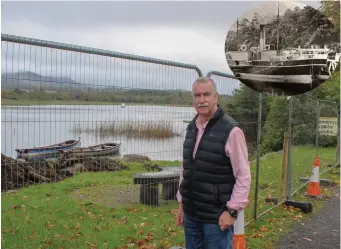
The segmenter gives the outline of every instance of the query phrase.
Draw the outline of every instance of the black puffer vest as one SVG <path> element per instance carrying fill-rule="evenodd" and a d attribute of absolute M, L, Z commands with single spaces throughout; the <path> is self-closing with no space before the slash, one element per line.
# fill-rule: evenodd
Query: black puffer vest
<path fill-rule="evenodd" d="M 226 202 L 230 200 L 235 181 L 232 166 L 229 157 L 226 156 L 225 147 L 226 142 L 233 127 L 239 126 L 232 118 L 225 114 L 219 106 L 218 109 L 208 123 L 201 139 L 194 160 L 193 157 L 193 152 L 198 131 L 195 123 L 197 115 L 188 126 L 183 148 L 183 157 L 184 177 L 180 187 L 180 192 L 182 196 L 182 201 L 185 213 L 193 219 L 201 222 L 219 224 L 219 218 L 226 206 Z"/>

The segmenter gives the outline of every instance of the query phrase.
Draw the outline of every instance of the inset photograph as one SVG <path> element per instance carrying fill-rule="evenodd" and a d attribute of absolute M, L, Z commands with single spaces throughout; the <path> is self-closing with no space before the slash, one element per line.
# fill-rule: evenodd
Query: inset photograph
<path fill-rule="evenodd" d="M 228 32 L 225 42 L 225 53 L 228 66 L 236 77 L 245 85 L 255 90 L 266 94 L 291 96 L 301 94 L 309 91 L 324 83 L 340 65 L 340 46 L 338 33 L 331 21 L 318 10 L 302 3 L 283 1 L 279 2 L 267 2 L 253 7 L 237 19 Z"/>

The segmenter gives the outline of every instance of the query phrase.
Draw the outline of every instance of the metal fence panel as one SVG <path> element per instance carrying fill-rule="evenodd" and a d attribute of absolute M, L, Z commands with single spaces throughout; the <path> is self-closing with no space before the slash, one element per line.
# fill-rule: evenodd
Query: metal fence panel
<path fill-rule="evenodd" d="M 55 144 L 68 140 L 81 140 L 77 146 L 88 147 L 106 143 L 120 143 L 120 156 L 135 154 L 148 157 L 153 160 L 182 160 L 182 144 L 187 121 L 193 117 L 191 90 L 192 83 L 202 73 L 196 66 L 90 48 L 14 36 L 2 35 L 2 155 L 17 158 L 16 150 Z M 33 168 L 38 168 L 41 163 L 37 160 L 31 163 Z M 2 190 L 8 190 L 8 186 L 3 185 Z M 52 155 L 44 155 L 44 159 Z"/>

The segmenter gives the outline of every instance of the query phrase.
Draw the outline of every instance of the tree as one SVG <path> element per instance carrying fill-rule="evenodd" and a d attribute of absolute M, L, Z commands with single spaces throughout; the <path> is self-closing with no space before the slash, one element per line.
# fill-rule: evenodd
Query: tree
<path fill-rule="evenodd" d="M 336 31 L 339 35 L 340 33 L 340 1 L 332 1 L 328 0 L 328 1 L 325 0 L 321 2 L 321 6 L 320 9 L 323 14 L 332 22 L 335 27 Z"/>
<path fill-rule="evenodd" d="M 337 105 L 340 113 L 340 72 L 338 69 L 337 71 L 333 73 L 329 79 L 318 87 L 314 89 L 310 92 L 312 96 L 313 96 L 320 99 L 335 102 L 335 105 Z"/>

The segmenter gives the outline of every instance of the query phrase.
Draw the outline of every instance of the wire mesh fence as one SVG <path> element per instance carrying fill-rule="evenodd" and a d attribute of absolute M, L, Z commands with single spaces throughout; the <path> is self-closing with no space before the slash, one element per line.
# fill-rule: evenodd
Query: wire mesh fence
<path fill-rule="evenodd" d="M 2 193 L 35 184 L 41 198 L 50 199 L 51 192 L 60 191 L 67 194 L 61 198 L 66 207 L 61 212 L 70 213 L 68 208 L 74 204 L 68 198 L 78 199 L 86 212 L 86 205 L 99 204 L 113 209 L 124 208 L 121 216 L 115 217 L 116 233 L 110 236 L 98 235 L 100 243 L 116 244 L 110 240 L 129 241 L 129 231 L 119 226 L 127 223 L 127 217 L 132 217 L 142 224 L 148 219 L 155 219 L 155 208 L 161 214 L 166 213 L 170 216 L 157 216 L 158 225 L 153 228 L 169 234 L 170 239 L 174 237 L 174 230 L 164 226 L 170 222 L 178 205 L 176 198 L 178 187 L 183 143 L 187 125 L 196 114 L 192 104 L 192 84 L 202 73 L 197 66 L 71 45 L 13 36 L 2 35 L 2 111 L 1 116 L 2 152 Z M 248 148 L 252 179 L 249 204 L 245 210 L 245 223 L 249 223 L 262 213 L 267 212 L 274 207 L 269 198 L 279 196 L 284 183 L 288 196 L 304 182 L 301 178 L 309 176 L 314 159 L 316 155 L 320 155 L 323 166 L 334 164 L 339 156 L 333 148 L 338 146 L 339 110 L 335 103 L 317 99 L 307 94 L 291 97 L 265 96 L 243 85 L 232 76 L 220 72 L 212 71 L 207 74 L 216 82 L 219 95 L 219 104 L 225 112 L 239 123 L 244 132 Z M 24 240 L 22 248 L 35 248 L 45 241 Z M 15 234 L 4 236 L 6 248 L 13 248 Z M 283 146 L 285 134 L 289 137 L 288 157 L 283 156 Z M 32 233 L 32 226 L 28 221 L 19 230 L 26 234 Z M 58 215 L 50 212 L 45 220 L 56 220 Z M 144 214 L 136 218 L 132 204 Z M 5 225 L 14 229 L 16 225 L 6 220 Z M 64 185 L 52 184 L 60 181 L 68 182 Z M 153 212 L 143 213 L 146 208 L 152 208 Z M 67 220 L 60 219 L 59 226 Z M 76 173 L 88 171 L 85 175 Z M 47 230 L 50 236 L 54 231 Z M 59 197 L 53 203 L 60 202 Z"/>
<path fill-rule="evenodd" d="M 2 42 L 3 51 L 2 86 L 2 98 L 6 105 L 2 112 L 2 128 L 3 132 L 2 153 L 7 156 L 30 160 L 33 168 L 41 168 L 42 159 L 55 158 L 62 153 L 64 158 L 67 154 L 62 152 L 75 147 L 87 148 L 82 151 L 73 151 L 73 155 L 102 156 L 108 153 L 126 155 L 138 154 L 154 160 L 180 160 L 182 143 L 186 123 L 193 115 L 190 92 L 191 84 L 201 73 L 195 66 L 133 56 L 125 56 L 121 54 L 53 43 L 36 40 L 5 36 Z M 43 147 L 54 144 L 53 148 Z M 58 46 L 68 50 L 57 48 Z"/>

